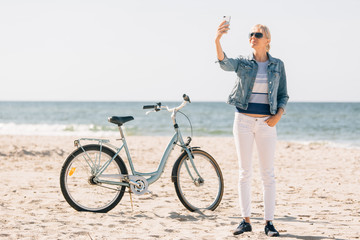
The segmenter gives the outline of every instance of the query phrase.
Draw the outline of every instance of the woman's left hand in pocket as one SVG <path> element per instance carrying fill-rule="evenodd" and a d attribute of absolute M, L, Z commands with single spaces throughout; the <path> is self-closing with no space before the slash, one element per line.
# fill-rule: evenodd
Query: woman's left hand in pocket
<path fill-rule="evenodd" d="M 278 110 L 276 114 L 271 116 L 266 120 L 264 121 L 269 125 L 267 126 L 273 127 L 279 122 L 284 112 L 284 109 L 282 108 L 278 108 Z"/>
<path fill-rule="evenodd" d="M 267 126 L 273 127 L 280 121 L 281 117 L 282 116 L 280 116 L 276 114 L 277 115 L 273 115 L 271 116 L 266 120 L 264 121 L 269 125 Z"/>
<path fill-rule="evenodd" d="M 279 122 L 280 118 L 278 117 L 275 116 L 277 115 L 274 115 L 272 116 L 265 120 L 265 121 L 269 127 L 273 127 Z"/>

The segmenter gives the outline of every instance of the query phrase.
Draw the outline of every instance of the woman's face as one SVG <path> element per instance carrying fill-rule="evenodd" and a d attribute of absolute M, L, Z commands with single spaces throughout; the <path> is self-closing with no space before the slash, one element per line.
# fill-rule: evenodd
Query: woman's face
<path fill-rule="evenodd" d="M 266 46 L 270 43 L 270 39 L 267 39 L 265 34 L 260 28 L 256 27 L 255 27 L 253 28 L 252 28 L 250 33 L 255 33 L 259 32 L 263 34 L 263 37 L 261 38 L 260 39 L 255 37 L 255 35 L 254 34 L 251 38 L 250 36 L 249 42 L 251 47 L 257 50 L 266 50 Z"/>

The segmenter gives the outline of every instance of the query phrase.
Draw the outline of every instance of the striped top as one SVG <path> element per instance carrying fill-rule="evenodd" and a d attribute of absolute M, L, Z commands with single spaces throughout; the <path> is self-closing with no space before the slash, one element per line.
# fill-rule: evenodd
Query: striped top
<path fill-rule="evenodd" d="M 270 111 L 270 107 L 268 97 L 268 85 L 267 68 L 269 60 L 265 62 L 257 62 L 258 66 L 258 69 L 255 81 L 249 101 L 247 110 L 241 109 L 237 107 L 236 106 L 237 111 L 241 113 L 258 114 L 267 115 L 271 115 Z"/>

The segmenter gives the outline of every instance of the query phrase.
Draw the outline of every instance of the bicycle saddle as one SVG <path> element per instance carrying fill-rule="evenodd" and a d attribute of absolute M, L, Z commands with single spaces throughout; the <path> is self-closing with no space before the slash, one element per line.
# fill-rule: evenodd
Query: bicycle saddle
<path fill-rule="evenodd" d="M 133 120 L 135 119 L 131 116 L 122 116 L 124 117 L 118 116 L 111 116 L 113 117 L 109 117 L 108 120 L 110 122 L 118 125 L 119 126 L 120 126 L 129 121 Z"/>

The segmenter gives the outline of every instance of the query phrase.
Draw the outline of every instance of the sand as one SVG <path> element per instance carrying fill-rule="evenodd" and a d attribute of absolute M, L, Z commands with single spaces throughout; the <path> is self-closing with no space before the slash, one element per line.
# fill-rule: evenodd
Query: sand
<path fill-rule="evenodd" d="M 125 194 L 121 202 L 114 209 L 107 213 L 94 213 L 78 212 L 69 206 L 62 195 L 59 184 L 59 176 L 61 167 L 68 154 L 74 150 L 73 141 L 77 137 L 27 136 L 0 136 L 0 165 L 2 182 L 0 208 L 0 239 L 241 239 L 269 239 L 264 234 L 262 188 L 258 167 L 257 154 L 254 152 L 254 171 L 252 188 L 253 232 L 233 237 L 232 232 L 241 220 L 238 201 L 237 184 L 238 176 L 236 155 L 232 138 L 203 137 L 194 139 L 192 146 L 200 146 L 214 157 L 222 169 L 225 185 L 225 192 L 221 203 L 215 211 L 189 212 L 178 200 L 170 175 L 173 164 L 179 153 L 178 147 L 173 152 L 161 179 L 148 187 L 154 195 L 133 196 L 134 206 L 132 210 L 129 194 Z M 350 149 L 335 147 L 317 143 L 307 144 L 279 142 L 277 146 L 276 159 L 277 201 L 275 224 L 283 239 L 360 239 L 360 149 Z M 137 170 L 150 171 L 155 170 L 169 137 L 128 137 L 128 142 Z"/>

